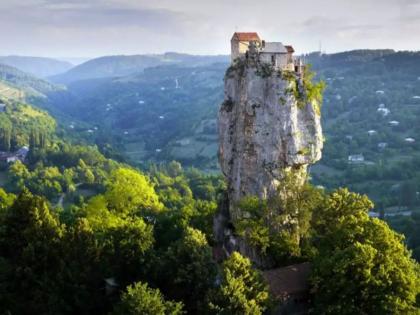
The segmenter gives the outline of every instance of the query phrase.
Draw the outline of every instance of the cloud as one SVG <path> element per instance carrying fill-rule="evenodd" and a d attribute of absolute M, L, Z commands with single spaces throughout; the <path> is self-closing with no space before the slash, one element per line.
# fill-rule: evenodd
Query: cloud
<path fill-rule="evenodd" d="M 420 0 L 302 0 L 298 7 L 291 1 L 267 0 L 257 2 L 253 0 L 214 0 L 210 1 L 190 0 L 12 0 L 0 0 L 0 29 L 8 31 L 2 33 L 2 43 L 0 53 L 59 55 L 77 54 L 82 56 L 127 53 L 161 52 L 166 50 L 208 54 L 209 53 L 229 53 L 229 39 L 234 30 L 257 31 L 268 40 L 283 41 L 294 45 L 299 52 L 311 51 L 318 48 L 320 41 L 331 51 L 365 48 L 390 47 L 398 49 L 420 49 L 417 30 L 420 26 Z"/>
<path fill-rule="evenodd" d="M 89 28 L 103 28 L 116 27 L 120 28 L 129 27 L 136 27 L 147 29 L 152 32 L 172 31 L 182 29 L 184 24 L 190 19 L 185 13 L 175 11 L 167 9 L 152 9 L 135 6 L 123 5 L 114 1 L 94 0 L 90 1 L 72 0 L 63 1 L 55 0 L 45 0 L 36 4 L 32 1 L 31 5 L 24 4 L 11 7 L 0 23 L 15 21 L 19 20 L 24 25 L 28 25 L 37 27 L 76 28 L 84 29 Z"/>

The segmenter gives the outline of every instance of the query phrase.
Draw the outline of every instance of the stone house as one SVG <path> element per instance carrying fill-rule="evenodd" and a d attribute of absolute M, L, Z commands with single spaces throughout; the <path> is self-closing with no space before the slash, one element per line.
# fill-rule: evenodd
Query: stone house
<path fill-rule="evenodd" d="M 29 152 L 29 147 L 25 146 L 22 147 L 16 151 L 15 155 L 18 159 L 22 161 L 22 162 L 25 161 L 26 158 Z"/>
<path fill-rule="evenodd" d="M 256 46 L 259 47 L 261 46 L 262 42 L 257 33 L 255 32 L 235 32 L 232 37 L 231 40 L 231 58 L 232 62 L 236 59 L 245 56 L 246 52 L 247 52 L 251 42 L 255 43 Z"/>
<path fill-rule="evenodd" d="M 295 52 L 294 48 L 290 45 L 285 45 L 284 47 L 286 48 L 287 52 L 288 63 L 292 63 L 294 62 L 293 57 L 293 53 Z"/>
<path fill-rule="evenodd" d="M 280 42 L 263 42 L 262 49 L 260 50 L 260 54 L 259 58 L 261 62 L 272 64 L 275 68 L 280 68 L 282 69 L 287 67 L 288 63 L 288 55 L 287 50 L 284 45 Z M 293 65 L 293 62 L 290 64 Z M 293 71 L 293 67 L 291 70 Z"/>
<path fill-rule="evenodd" d="M 353 155 L 349 155 L 348 158 L 348 162 L 351 164 L 356 164 L 363 163 L 365 160 L 364 156 L 361 154 L 357 154 Z"/>
<path fill-rule="evenodd" d="M 15 154 L 7 152 L 0 152 L 0 161 L 4 162 L 10 164 L 8 163 L 13 163 L 20 159 L 15 155 Z"/>
<path fill-rule="evenodd" d="M 29 152 L 29 148 L 27 146 L 23 146 L 15 152 L 14 153 L 8 152 L 0 152 L 0 161 L 2 161 L 8 163 L 13 163 L 19 160 L 22 162 L 24 162 Z"/>
<path fill-rule="evenodd" d="M 280 42 L 266 42 L 265 40 L 261 40 L 257 33 L 253 32 L 246 33 L 240 32 L 235 32 L 232 37 L 231 42 L 231 61 L 234 62 L 237 58 L 254 59 L 264 63 L 271 64 L 275 69 L 279 70 L 294 71 L 302 74 L 304 66 L 302 60 L 293 56 L 295 51 L 293 47 L 289 45 L 284 45 Z"/>

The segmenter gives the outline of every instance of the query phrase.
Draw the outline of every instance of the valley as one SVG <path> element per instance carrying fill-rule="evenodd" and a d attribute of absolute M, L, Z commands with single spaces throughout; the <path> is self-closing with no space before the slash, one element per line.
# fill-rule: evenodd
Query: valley
<path fill-rule="evenodd" d="M 378 210 L 398 206 L 402 209 L 419 207 L 419 163 L 420 129 L 417 122 L 420 111 L 420 70 L 415 66 L 420 59 L 420 54 L 386 50 L 370 51 L 366 50 L 328 55 L 310 54 L 305 57 L 321 79 L 327 83 L 322 114 L 325 145 L 322 160 L 311 168 L 312 182 L 330 189 L 347 185 L 355 191 L 367 193 L 376 203 Z M 163 162 L 174 160 L 211 172 L 218 172 L 217 153 L 217 111 L 223 97 L 222 89 L 223 77 L 228 62 L 219 62 L 220 57 L 206 57 L 205 61 L 195 65 L 191 60 L 174 65 L 159 65 L 134 74 L 96 79 L 74 81 L 67 85 L 67 90 L 52 93 L 53 101 L 48 105 L 68 117 L 62 128 L 70 135 L 99 145 L 110 144 L 132 164 L 142 166 L 148 161 Z M 408 201 L 400 187 L 410 187 L 411 194 Z M 359 154 L 361 161 L 354 163 L 348 159 Z"/>
<path fill-rule="evenodd" d="M 223 77 L 228 64 L 226 56 L 204 57 L 173 54 L 153 59 L 153 64 L 145 64 L 144 58 L 133 59 L 141 61 L 137 72 L 129 73 L 125 72 L 134 61 L 129 59 L 107 58 L 111 65 L 106 66 L 105 60 L 100 60 L 100 69 L 114 69 L 106 73 L 93 67 L 98 61 L 91 61 L 70 70 L 71 78 L 65 86 L 34 77 L 9 66 L 0 67 L 0 79 L 1 98 L 27 101 L 50 112 L 57 120 L 59 134 L 76 143 L 94 144 L 107 156 L 144 169 L 152 163 L 167 163 L 173 160 L 179 161 L 186 167 L 193 166 L 212 174 L 220 174 L 217 156 L 218 141 L 217 130 L 217 113 L 223 98 Z M 354 191 L 367 194 L 375 203 L 376 215 L 383 216 L 400 231 L 410 233 L 413 220 L 410 216 L 394 217 L 397 213 L 417 215 L 420 211 L 420 129 L 418 122 L 420 114 L 420 54 L 385 50 L 370 51 L 366 50 L 327 55 L 311 54 L 304 56 L 318 74 L 317 79 L 327 83 L 322 110 L 322 124 L 325 141 L 322 159 L 309 169 L 312 184 L 331 190 L 340 187 L 348 187 Z M 59 75 L 69 78 L 70 74 Z"/>
<path fill-rule="evenodd" d="M 304 298 L 299 307 L 322 315 L 325 308 L 333 315 L 356 296 L 368 302 L 353 307 L 349 314 L 397 309 L 393 314 L 415 312 L 418 290 L 418 263 L 420 259 L 419 156 L 418 97 L 420 93 L 414 68 L 392 59 L 396 53 L 387 51 L 357 51 L 334 55 L 311 54 L 305 57 L 319 74 L 315 80 L 328 82 L 322 109 L 324 148 L 322 160 L 305 169 L 321 157 L 322 137 L 318 102 L 322 96 L 323 84 L 313 84 L 310 76 L 303 79 L 305 91 L 320 91 L 301 107 L 300 96 L 289 92 L 290 83 L 297 83 L 273 72 L 267 75 L 260 71 L 265 65 L 246 65 L 244 74 L 239 66 L 232 71 L 226 71 L 228 63 L 207 57 L 198 64 L 184 62 L 147 67 L 136 73 L 120 73 L 121 65 L 109 74 L 74 80 L 74 71 L 66 84 L 38 78 L 9 66 L 0 66 L 0 224 L 1 270 L 0 301 L 16 314 L 27 314 L 26 307 L 38 314 L 125 314 L 143 314 L 142 306 L 153 310 L 156 305 L 165 305 L 168 314 L 261 314 L 276 307 L 288 308 L 290 303 L 280 299 L 284 292 L 292 292 L 288 284 L 278 293 L 272 290 L 282 281 L 269 276 L 300 269 L 294 277 L 303 277 L 304 287 L 300 291 L 314 299 Z M 241 199 L 241 189 L 253 189 L 265 179 L 262 190 L 273 180 L 266 173 L 283 171 L 274 166 L 289 159 L 293 162 L 268 199 L 259 199 L 250 193 Z M 225 70 L 231 82 L 254 81 L 265 89 L 230 89 L 235 101 L 224 95 L 223 81 Z M 253 108 L 253 122 L 246 110 L 249 95 L 267 97 L 272 114 L 265 116 L 267 125 L 261 124 L 265 107 Z M 218 122 L 223 125 L 224 165 L 224 177 L 219 169 L 217 154 L 219 144 Z M 284 116 L 300 127 L 295 131 L 277 126 Z M 248 139 L 243 136 L 251 126 L 260 136 Z M 288 103 L 278 100 L 276 86 L 282 88 Z M 135 313 L 129 298 L 133 291 L 141 296 L 135 300 Z M 280 145 L 281 139 L 289 140 L 289 147 Z M 241 173 L 235 175 L 235 166 L 242 165 Z M 254 141 L 259 152 L 249 150 Z M 297 111 L 300 118 L 296 120 L 290 112 Z M 232 138 L 240 145 L 229 147 Z M 239 122 L 249 123 L 242 130 Z M 270 155 L 275 161 L 265 164 Z M 155 297 L 149 305 L 143 301 Z M 253 288 L 245 296 L 245 288 Z M 387 292 L 378 296 L 379 289 Z"/>

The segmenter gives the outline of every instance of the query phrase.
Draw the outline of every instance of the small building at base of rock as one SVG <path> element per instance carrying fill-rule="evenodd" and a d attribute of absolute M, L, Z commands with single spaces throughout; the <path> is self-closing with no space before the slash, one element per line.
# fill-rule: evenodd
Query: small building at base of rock
<path fill-rule="evenodd" d="M 263 278 L 267 281 L 271 295 L 278 301 L 278 305 L 272 314 L 279 315 L 301 315 L 308 313 L 310 304 L 310 296 L 309 291 L 310 289 L 309 278 L 311 271 L 311 264 L 307 262 L 303 263 L 297 264 L 275 269 L 269 270 L 263 272 Z"/>

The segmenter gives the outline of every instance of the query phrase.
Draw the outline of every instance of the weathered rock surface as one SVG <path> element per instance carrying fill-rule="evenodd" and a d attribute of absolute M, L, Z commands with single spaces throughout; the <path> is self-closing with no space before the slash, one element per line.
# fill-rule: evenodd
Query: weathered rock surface
<path fill-rule="evenodd" d="M 284 78 L 282 74 L 277 71 L 264 71 L 259 64 L 243 64 L 232 67 L 227 71 L 225 79 L 225 99 L 219 111 L 219 136 L 220 140 L 219 159 L 222 171 L 228 183 L 228 203 L 230 219 L 233 223 L 244 215 L 236 205 L 245 196 L 257 196 L 261 198 L 269 198 L 277 193 L 277 189 L 286 171 L 293 170 L 293 174 L 300 177 L 303 183 L 306 177 L 307 166 L 321 159 L 321 152 L 323 141 L 319 110 L 316 103 L 302 102 L 298 105 L 298 101 L 290 89 L 293 82 Z"/>

